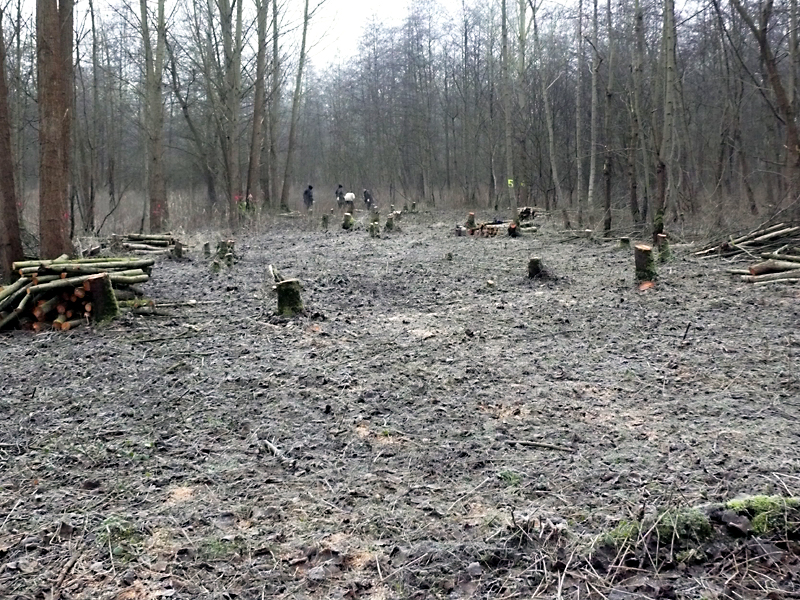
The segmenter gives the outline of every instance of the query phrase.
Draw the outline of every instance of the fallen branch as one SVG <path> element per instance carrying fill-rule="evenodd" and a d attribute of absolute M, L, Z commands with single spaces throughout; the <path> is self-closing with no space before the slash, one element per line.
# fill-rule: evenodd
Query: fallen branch
<path fill-rule="evenodd" d="M 570 452 L 575 452 L 574 448 L 549 443 L 530 440 L 506 440 L 506 443 L 511 444 L 517 444 L 523 446 L 528 446 L 557 451 Z"/>

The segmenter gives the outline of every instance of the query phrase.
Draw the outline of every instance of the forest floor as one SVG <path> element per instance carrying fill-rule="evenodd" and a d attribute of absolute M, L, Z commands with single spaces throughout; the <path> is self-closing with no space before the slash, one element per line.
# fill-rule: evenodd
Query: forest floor
<path fill-rule="evenodd" d="M 679 531 L 654 549 L 638 543 L 609 547 L 607 534 L 649 515 L 755 494 L 800 495 L 800 293 L 796 286 L 753 287 L 724 272 L 735 263 L 694 258 L 692 244 L 673 244 L 674 260 L 661 266 L 655 288 L 640 292 L 634 282 L 632 254 L 613 243 L 570 238 L 548 223 L 518 239 L 455 237 L 451 229 L 464 215 L 417 215 L 405 217 L 400 232 L 372 240 L 365 231 L 321 230 L 302 219 L 277 221 L 263 233 L 238 238 L 238 264 L 215 275 L 198 251 L 187 260 L 159 260 L 145 291 L 158 302 L 199 301 L 164 317 L 126 315 L 110 324 L 63 333 L 0 334 L 0 599 L 322 598 L 800 598 L 800 551 L 795 539 L 741 537 L 687 549 Z M 306 316 L 277 319 L 266 265 L 303 281 Z M 540 255 L 555 278 L 528 280 L 527 260 Z"/>

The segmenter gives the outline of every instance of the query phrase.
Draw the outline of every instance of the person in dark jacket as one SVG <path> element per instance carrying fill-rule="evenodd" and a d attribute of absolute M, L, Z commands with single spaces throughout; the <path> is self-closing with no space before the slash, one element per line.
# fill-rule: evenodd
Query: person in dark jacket
<path fill-rule="evenodd" d="M 370 189 L 363 189 L 363 198 L 366 205 L 367 209 L 371 209 L 374 203 L 374 198 Z"/>
<path fill-rule="evenodd" d="M 345 193 L 342 184 L 339 184 L 335 192 L 335 195 L 338 208 L 340 209 L 343 207 L 345 200 Z"/>
<path fill-rule="evenodd" d="M 306 210 L 308 211 L 312 209 L 314 200 L 313 195 L 313 186 L 310 184 L 303 194 L 303 202 Z"/>

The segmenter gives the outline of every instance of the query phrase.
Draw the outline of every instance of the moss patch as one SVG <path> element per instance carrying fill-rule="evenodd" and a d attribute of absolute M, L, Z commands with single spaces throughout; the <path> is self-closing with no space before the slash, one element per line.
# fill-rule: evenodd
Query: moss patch
<path fill-rule="evenodd" d="M 671 509 L 661 514 L 655 530 L 662 541 L 674 539 L 701 542 L 708 540 L 713 536 L 713 528 L 706 514 L 697 509 Z"/>
<path fill-rule="evenodd" d="M 726 503 L 725 507 L 740 514 L 746 514 L 751 520 L 753 532 L 758 535 L 773 533 L 788 535 L 795 537 L 800 535 L 800 499 L 790 497 L 757 495 L 749 497 L 732 500 Z"/>

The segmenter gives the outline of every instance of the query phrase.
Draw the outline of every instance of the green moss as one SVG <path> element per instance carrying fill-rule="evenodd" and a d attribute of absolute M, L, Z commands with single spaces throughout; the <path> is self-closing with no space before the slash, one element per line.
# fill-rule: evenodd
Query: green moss
<path fill-rule="evenodd" d="M 639 536 L 640 530 L 640 522 L 623 520 L 611 531 L 605 535 L 604 540 L 606 544 L 616 547 L 620 547 L 633 541 Z"/>
<path fill-rule="evenodd" d="M 747 514 L 751 520 L 752 529 L 755 534 L 761 535 L 771 533 L 790 533 L 796 536 L 800 531 L 800 499 L 790 497 L 758 495 L 729 501 L 725 507 L 740 514 Z"/>
<path fill-rule="evenodd" d="M 702 542 L 713 536 L 713 529 L 707 516 L 701 511 L 697 509 L 672 509 L 663 513 L 659 519 L 656 531 L 661 540 L 669 540 L 675 538 L 682 540 L 692 540 Z"/>

